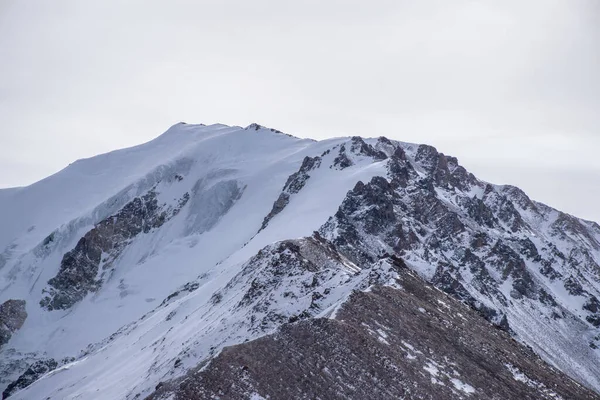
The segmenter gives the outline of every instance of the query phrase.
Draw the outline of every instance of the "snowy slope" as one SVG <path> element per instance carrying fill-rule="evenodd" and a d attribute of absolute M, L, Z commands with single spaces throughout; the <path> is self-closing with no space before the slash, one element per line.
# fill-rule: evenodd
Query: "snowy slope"
<path fill-rule="evenodd" d="M 380 139 L 341 138 L 322 141 L 300 139 L 253 124 L 247 128 L 177 124 L 152 142 L 73 163 L 64 170 L 29 187 L 0 191 L 0 304 L 10 299 L 26 300 L 26 319 L 0 350 L 0 377 L 3 388 L 24 373 L 39 380 L 23 390 L 13 384 L 12 398 L 144 398 L 161 382 L 174 378 L 215 356 L 223 347 L 271 333 L 287 321 L 332 314 L 353 290 L 390 282 L 394 274 L 378 258 L 384 253 L 400 255 L 422 276 L 444 290 L 457 287 L 448 276 L 465 286 L 451 294 L 481 311 L 490 321 L 509 326 L 513 334 L 563 371 L 590 386 L 600 388 L 596 373 L 600 354 L 592 347 L 599 339 L 593 298 L 600 297 L 600 228 L 529 200 L 515 188 L 486 185 L 432 148 Z M 36 374 L 25 371 L 30 364 L 56 359 L 57 370 Z M 459 261 L 469 248 L 479 261 Z M 524 244 L 527 237 L 538 253 L 528 254 Z M 512 293 L 526 274 L 524 293 Z M 490 240 L 480 246 L 472 243 L 483 234 Z M 495 246 L 500 238 L 509 244 Z M 331 242 L 320 242 L 321 234 Z M 401 246 L 397 238 L 408 238 Z"/>
<path fill-rule="evenodd" d="M 6 263 L 2 270 L 1 299 L 26 298 L 28 319 L 11 341 L 9 348 L 58 360 L 77 355 L 89 345 L 98 342 L 155 307 L 180 286 L 200 276 L 208 280 L 223 274 L 223 279 L 236 270 L 231 265 L 244 261 L 266 245 L 278 240 L 309 235 L 331 215 L 356 181 L 384 173 L 385 165 L 375 165 L 369 160 L 360 160 L 356 168 L 343 171 L 325 169 L 310 182 L 311 193 L 330 192 L 328 198 L 300 193 L 269 228 L 257 233 L 263 219 L 284 183 L 307 155 L 320 154 L 346 140 L 341 139 L 319 142 L 294 138 L 268 129 L 212 127 L 176 125 L 159 138 L 144 145 L 72 164 L 65 170 L 31 187 L 19 189 L 17 197 L 4 199 L 3 218 L 12 218 L 9 227 L 35 223 L 36 228 L 10 243 L 5 253 Z M 48 281 L 56 275 L 64 253 L 75 247 L 81 236 L 135 198 L 154 187 L 165 204 L 177 204 L 185 193 L 193 194 L 184 209 L 158 229 L 135 237 L 126 247 L 105 275 L 101 289 L 92 293 L 69 309 L 49 311 L 40 307 Z M 23 204 L 33 203 L 41 196 L 49 199 L 36 221 L 36 215 L 28 216 L 26 224 L 19 219 Z M 226 189 L 231 182 L 236 184 L 235 206 L 228 209 L 222 207 L 234 195 Z M 110 195 L 92 207 L 101 190 Z M 83 185 L 72 183 L 75 176 L 82 177 Z M 89 197 L 82 195 L 90 186 L 94 188 Z M 53 231 L 51 245 L 43 244 Z M 217 263 L 228 259 L 227 263 L 216 268 Z M 217 280 L 208 285 L 214 290 Z M 63 223 L 55 223 L 62 214 Z M 132 172 L 125 166 L 130 161 Z M 49 187 L 60 188 L 55 193 Z"/>

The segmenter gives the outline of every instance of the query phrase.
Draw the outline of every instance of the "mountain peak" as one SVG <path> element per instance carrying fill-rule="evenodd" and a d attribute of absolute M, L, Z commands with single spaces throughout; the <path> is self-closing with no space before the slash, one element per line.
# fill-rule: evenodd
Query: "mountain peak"
<path fill-rule="evenodd" d="M 491 390 L 483 382 L 465 371 L 479 371 L 489 349 L 528 352 L 527 345 L 547 362 L 528 355 L 521 362 L 512 356 L 494 367 L 500 377 L 493 385 L 510 380 L 504 393 L 537 393 L 533 396 L 599 398 L 570 384 L 569 377 L 600 391 L 600 228 L 531 200 L 518 188 L 488 184 L 467 171 L 456 158 L 439 153 L 435 148 L 381 138 L 343 137 L 319 141 L 290 139 L 276 130 L 260 126 L 195 125 L 180 123 L 152 142 L 82 161 L 41 182 L 0 196 L 0 310 L 0 323 L 9 327 L 0 341 L 0 381 L 12 398 L 145 398 L 159 386 L 171 387 L 212 360 L 219 365 L 226 355 L 243 355 L 255 348 L 279 349 L 273 338 L 292 341 L 300 335 L 309 341 L 307 357 L 316 351 L 361 354 L 355 343 L 365 341 L 389 369 L 372 368 L 373 359 L 357 357 L 355 377 L 373 369 L 375 381 L 390 379 L 391 397 L 402 397 L 402 382 L 396 382 L 398 362 L 410 385 L 425 379 L 430 389 L 448 399 Z M 438 324 L 451 333 L 457 323 L 466 338 L 470 327 L 478 327 L 477 339 L 488 344 L 470 353 L 463 342 L 449 343 L 447 359 L 427 353 L 433 346 L 416 347 L 413 333 Z M 260 386 L 273 384 L 269 376 L 279 376 L 274 363 L 259 357 L 247 366 L 222 376 L 234 381 L 241 373 L 258 396 L 284 392 Z M 318 347 L 327 337 L 324 327 L 346 344 Z M 300 382 L 292 390 L 315 390 L 319 385 Z M 410 332 L 394 322 L 399 315 L 413 325 Z M 196 377 L 204 382 L 216 373 L 212 368 Z M 435 328 L 420 339 L 438 341 Z M 387 352 L 392 343 L 403 345 L 403 352 Z M 187 395 L 197 378 L 179 388 Z M 335 380 L 339 368 L 327 367 Z M 429 300 L 415 307 L 421 294 Z M 309 366 L 297 365 L 290 376 Z M 284 350 L 268 357 L 287 357 Z M 314 373 L 327 380 L 323 369 Z M 197 391 L 186 398 L 200 398 Z"/>
<path fill-rule="evenodd" d="M 257 123 L 252 123 L 243 129 L 248 130 L 255 130 L 257 131 L 263 129 L 267 129 L 273 132 L 279 133 L 283 133 L 281 131 L 271 128 L 266 127 L 261 125 Z"/>

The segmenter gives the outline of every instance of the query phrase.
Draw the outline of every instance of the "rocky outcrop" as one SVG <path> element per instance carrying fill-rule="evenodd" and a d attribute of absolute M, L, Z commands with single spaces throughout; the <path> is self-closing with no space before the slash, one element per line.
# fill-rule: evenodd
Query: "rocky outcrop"
<path fill-rule="evenodd" d="M 559 213 L 532 201 L 518 189 L 485 184 L 459 169 L 455 159 L 442 155 L 429 145 L 416 148 L 397 146 L 393 153 L 388 143 L 380 143 L 380 147 L 390 153 L 387 178 L 377 176 L 367 183 L 360 182 L 349 192 L 336 213 L 319 230 L 321 235 L 334 243 L 346 257 L 358 264 L 372 262 L 385 253 L 402 257 L 436 286 L 477 310 L 494 325 L 511 332 L 574 376 L 593 385 L 600 384 L 593 376 L 600 372 L 596 362 L 598 356 L 587 348 L 572 352 L 567 348 L 586 344 L 600 325 L 600 316 L 594 300 L 600 298 L 598 290 L 600 268 L 593 255 L 597 239 L 594 225 Z M 561 356 L 551 349 L 566 336 L 570 338 Z M 580 373 L 567 358 L 572 356 L 581 361 L 572 361 L 586 366 L 587 372 Z M 528 316 L 534 309 L 541 326 L 533 329 Z M 577 338 L 568 333 L 571 329 L 583 332 Z M 566 291 L 561 290 L 558 281 L 564 282 Z"/>
<path fill-rule="evenodd" d="M 199 287 L 199 283 L 197 282 L 188 282 L 180 288 L 168 296 L 161 302 L 160 307 L 164 306 L 168 304 L 173 300 L 181 296 L 192 292 L 198 289 Z"/>
<path fill-rule="evenodd" d="M 175 209 L 167 208 L 159 205 L 156 192 L 152 190 L 141 197 L 137 197 L 123 207 L 118 213 L 103 220 L 81 238 L 73 250 L 66 253 L 62 260 L 58 274 L 48 281 L 48 286 L 44 289 L 45 297 L 40 301 L 40 305 L 48 310 L 68 309 L 81 300 L 89 293 L 98 290 L 102 283 L 101 272 L 110 268 L 115 259 L 119 256 L 125 247 L 138 235 L 159 227 L 179 212 L 189 199 L 189 194 L 184 195 Z"/>
<path fill-rule="evenodd" d="M 535 298 L 534 286 L 534 282 L 532 277 L 528 270 L 524 261 L 511 247 L 499 240 L 491 250 L 488 259 L 491 265 L 495 266 L 500 272 L 503 280 L 511 277 L 513 281 L 512 285 L 513 289 L 509 294 L 514 298 L 520 298 L 523 296 Z"/>
<path fill-rule="evenodd" d="M 551 227 L 555 235 L 564 239 L 567 235 L 581 238 L 586 241 L 593 250 L 600 250 L 600 244 L 597 240 L 584 225 L 580 220 L 570 215 L 563 213 L 559 213 L 559 214 L 555 221 Z"/>
<path fill-rule="evenodd" d="M 511 200 L 496 190 L 493 186 L 488 184 L 485 189 L 483 197 L 483 200 L 493 212 L 497 219 L 503 222 L 505 227 L 511 232 L 516 233 L 521 230 L 527 230 L 526 224 L 521 215 L 516 208 Z"/>
<path fill-rule="evenodd" d="M 477 314 L 455 300 L 431 288 L 413 273 L 401 267 L 398 277 L 399 288 L 375 286 L 368 292 L 355 292 L 337 313 L 335 319 L 312 319 L 284 325 L 276 334 L 224 349 L 208 366 L 191 371 L 181 379 L 162 383 L 147 400 L 172 399 L 177 400 L 271 398 L 275 399 L 308 398 L 339 399 L 358 398 L 396 399 L 400 398 L 423 399 L 600 399 L 598 395 L 584 388 L 540 359 L 529 349 L 512 340 L 507 333 L 494 328 Z"/>
<path fill-rule="evenodd" d="M 293 194 L 298 193 L 305 185 L 307 181 L 310 177 L 309 172 L 320 167 L 321 162 L 321 158 L 317 156 L 315 157 L 308 157 L 308 156 L 304 158 L 299 170 L 293 174 L 289 176 L 284 186 L 283 191 Z"/>
<path fill-rule="evenodd" d="M 3 391 L 2 396 L 3 400 L 10 397 L 14 393 L 27 387 L 47 373 L 54 370 L 58 367 L 58 363 L 54 359 L 38 360 L 29 366 L 24 373 L 20 375 L 18 379 L 8 385 L 8 387 Z"/>
<path fill-rule="evenodd" d="M 460 166 L 457 159 L 438 152 L 434 147 L 426 145 L 420 145 L 415 156 L 415 162 L 425 170 L 434 180 L 437 186 L 445 188 L 457 188 L 461 190 L 468 190 L 469 188 L 478 184 L 476 178 L 465 170 L 464 167 Z"/>
<path fill-rule="evenodd" d="M 319 231 L 326 238 L 330 232 L 337 231 L 337 235 L 331 237 L 340 250 L 355 263 L 363 264 L 375 261 L 378 256 L 369 251 L 369 243 L 363 241 L 362 231 L 375 235 L 381 235 L 394 241 L 389 245 L 405 246 L 410 243 L 399 243 L 396 238 L 392 236 L 392 230 L 399 235 L 402 231 L 402 227 L 397 218 L 394 207 L 402 207 L 400 198 L 386 179 L 382 177 L 374 177 L 369 183 L 365 184 L 359 181 L 349 193 L 336 213 Z"/>
<path fill-rule="evenodd" d="M 370 158 L 374 161 L 381 161 L 386 159 L 389 157 L 382 151 L 377 149 L 364 141 L 361 137 L 356 136 L 351 138 L 350 143 L 342 144 L 339 149 L 338 154 L 334 160 L 332 167 L 342 170 L 355 164 L 352 158 L 356 156 L 361 157 L 366 157 Z M 348 145 L 350 149 L 346 149 Z"/>
<path fill-rule="evenodd" d="M 391 178 L 390 184 L 395 188 L 401 187 L 402 188 L 406 188 L 410 180 L 416 178 L 416 173 L 412 165 L 408 160 L 406 154 L 402 148 L 398 146 L 394 151 L 391 156 L 388 163 L 388 173 Z"/>
<path fill-rule="evenodd" d="M 316 233 L 311 237 L 283 241 L 267 247 L 261 250 L 245 264 L 244 268 L 221 290 L 215 292 L 211 300 L 215 305 L 244 288 L 241 296 L 229 313 L 233 315 L 243 314 L 246 321 L 243 325 L 254 335 L 269 332 L 284 323 L 314 317 L 338 301 L 343 288 L 355 288 L 365 289 L 371 285 L 390 281 L 398 267 L 404 265 L 401 261 L 385 258 L 376 262 L 358 266 L 340 254 L 336 246 Z"/>
<path fill-rule="evenodd" d="M 251 123 L 251 124 L 244 128 L 244 130 L 251 131 L 267 130 L 271 132 L 285 135 L 290 137 L 294 137 L 295 139 L 295 136 L 288 134 L 273 128 L 269 128 L 261 125 L 257 123 Z"/>
<path fill-rule="evenodd" d="M 283 210 L 289 202 L 290 196 L 299 192 L 303 188 L 310 177 L 309 172 L 320 167 L 321 163 L 321 157 L 308 157 L 307 155 L 304 159 L 298 171 L 289 176 L 284 186 L 282 191 L 277 199 L 274 203 L 272 209 L 264 219 L 261 227 L 259 231 L 264 229 L 268 225 L 269 221 Z"/>
<path fill-rule="evenodd" d="M 372 145 L 368 144 L 360 137 L 354 135 L 351 139 L 350 151 L 355 154 L 364 156 L 372 158 L 375 161 L 380 161 L 384 160 L 388 158 L 386 154 L 382 151 L 375 149 Z"/>
<path fill-rule="evenodd" d="M 349 167 L 353 165 L 353 163 L 348 156 L 346 152 L 346 146 L 342 144 L 340 147 L 337 157 L 334 159 L 333 166 L 337 168 L 338 169 L 342 170 Z"/>
<path fill-rule="evenodd" d="M 486 226 L 490 228 L 497 226 L 497 218 L 495 217 L 493 212 L 482 199 L 478 199 L 477 197 L 470 198 L 466 197 L 466 198 L 460 200 L 463 202 L 462 206 L 466 209 L 468 216 L 474 220 L 478 224 L 482 226 Z"/>
<path fill-rule="evenodd" d="M 10 299 L 0 305 L 0 347 L 6 344 L 10 339 L 14 333 L 22 327 L 27 317 L 26 307 L 26 302 L 23 300 L 18 300 Z"/>

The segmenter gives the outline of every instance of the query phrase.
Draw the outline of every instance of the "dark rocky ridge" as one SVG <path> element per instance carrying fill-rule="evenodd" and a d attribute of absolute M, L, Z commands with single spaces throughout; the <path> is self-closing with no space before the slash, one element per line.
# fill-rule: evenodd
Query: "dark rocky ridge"
<path fill-rule="evenodd" d="M 23 300 L 18 300 L 10 299 L 0 305 L 0 347 L 7 343 L 15 332 L 22 327 L 27 317 L 26 307 L 26 302 Z"/>
<path fill-rule="evenodd" d="M 223 399 L 247 399 L 254 395 L 276 399 L 360 399 L 365 398 L 388 399 L 408 398 L 413 399 L 600 399 L 598 395 L 586 389 L 545 363 L 530 350 L 516 342 L 505 332 L 494 328 L 475 312 L 427 284 L 406 268 L 401 268 L 399 279 L 400 289 L 376 286 L 369 292 L 354 292 L 333 319 L 314 319 L 283 325 L 277 333 L 249 342 L 227 348 L 205 368 L 190 371 L 184 378 L 161 384 L 148 400 L 166 399 L 185 400 L 216 398 Z"/>
<path fill-rule="evenodd" d="M 514 323 L 519 329 L 511 332 L 522 339 L 529 337 L 528 343 L 557 363 L 576 354 L 586 360 L 588 372 L 582 373 L 567 362 L 563 365 L 569 373 L 584 381 L 600 373 L 597 363 L 588 361 L 599 358 L 593 351 L 595 343 L 584 349 L 600 322 L 599 294 L 595 288 L 600 282 L 600 269 L 592 254 L 599 240 L 594 225 L 560 213 L 554 222 L 551 218 L 554 211 L 543 205 L 533 202 L 520 190 L 511 186 L 500 187 L 481 182 L 459 165 L 457 159 L 440 154 L 431 146 L 419 146 L 408 155 L 400 145 L 392 152 L 387 142 L 389 157 L 387 177 L 374 177 L 370 182 L 360 182 L 349 192 L 336 213 L 319 231 L 321 235 L 334 243 L 344 255 L 359 265 L 372 262 L 387 253 L 403 257 L 412 265 L 430 265 L 420 272 L 436 286 L 476 309 L 491 322 L 508 331 Z M 544 346 L 562 338 L 551 333 L 564 327 L 563 323 L 574 324 L 573 330 L 588 330 L 580 337 L 562 345 L 565 356 L 559 356 Z M 564 292 L 553 289 L 558 279 L 573 299 L 560 299 Z M 537 329 L 529 328 L 530 319 L 523 319 L 527 313 L 540 322 Z M 545 223 L 551 226 L 549 234 L 542 230 Z M 573 304 L 582 304 L 579 309 L 568 308 Z M 573 345 L 580 347 L 570 354 Z M 589 325 L 581 328 L 581 322 Z"/>
<path fill-rule="evenodd" d="M 289 202 L 290 196 L 299 192 L 303 188 L 310 177 L 309 172 L 320 167 L 321 163 L 321 157 L 308 157 L 307 155 L 304 159 L 298 171 L 289 176 L 278 198 L 274 203 L 272 209 L 264 219 L 259 232 L 267 226 L 270 220 L 282 211 L 286 207 Z"/>
<path fill-rule="evenodd" d="M 329 242 L 316 233 L 312 236 L 299 239 L 281 241 L 262 249 L 244 265 L 241 271 L 222 288 L 213 294 L 211 301 L 214 305 L 227 301 L 233 306 L 228 310 L 229 316 L 237 314 L 244 315 L 245 321 L 238 326 L 238 330 L 247 330 L 253 337 L 271 332 L 284 323 L 315 317 L 340 300 L 338 290 L 344 288 L 356 288 L 364 290 L 371 285 L 388 282 L 396 272 L 397 266 L 385 257 L 377 262 L 360 268 L 352 264 Z M 237 299 L 231 302 L 231 296 Z"/>
<path fill-rule="evenodd" d="M 559 276 L 551 267 L 555 260 L 543 258 L 532 241 L 521 234 L 530 229 L 509 199 L 496 191 L 491 185 L 486 185 L 482 199 L 455 195 L 458 208 L 452 208 L 441 200 L 435 189 L 439 185 L 443 186 L 454 180 L 455 175 L 449 174 L 447 157 L 432 153 L 434 148 L 420 146 L 416 157 L 432 175 L 422 178 L 418 177 L 401 149 L 391 157 L 389 168 L 390 181 L 382 177 L 375 177 L 367 184 L 360 182 L 350 191 L 334 217 L 320 229 L 321 233 L 332 240 L 347 255 L 356 262 L 371 262 L 382 252 L 392 250 L 399 255 L 416 250 L 425 261 L 438 261 L 438 265 L 455 272 L 467 266 L 475 276 L 474 283 L 482 293 L 492 293 L 504 303 L 503 295 L 497 291 L 498 282 L 491 279 L 488 268 L 495 267 L 503 279 L 513 278 L 511 297 L 538 299 L 542 289 L 537 285 L 524 261 L 528 259 L 540 265 L 545 274 Z M 464 175 L 461 168 L 455 166 L 453 170 L 459 172 L 464 190 L 475 185 L 468 174 Z M 506 243 L 501 239 L 491 240 L 485 228 L 505 231 Z M 584 291 L 570 291 L 574 295 L 589 296 L 587 302 L 594 305 L 595 297 Z M 382 238 L 386 246 L 372 247 L 374 237 Z M 454 252 L 458 259 L 449 259 L 445 254 L 449 251 Z M 596 263 L 589 256 L 587 262 L 595 271 Z M 583 254 L 588 254 L 583 248 L 578 250 Z M 580 224 L 575 224 L 576 229 L 582 229 Z M 453 185 L 460 186 L 457 179 Z M 546 293 L 547 300 L 553 301 Z M 331 234 L 337 228 L 337 234 Z"/>
<path fill-rule="evenodd" d="M 9 384 L 7 388 L 3 391 L 2 396 L 3 400 L 9 397 L 16 392 L 30 385 L 45 374 L 56 369 L 58 367 L 58 363 L 54 359 L 38 360 L 32 364 L 26 369 L 24 373 L 20 375 L 18 379 Z"/>
<path fill-rule="evenodd" d="M 74 249 L 64 255 L 57 275 L 48 281 L 48 287 L 43 291 L 47 294 L 40 302 L 41 307 L 51 310 L 67 309 L 83 299 L 88 293 L 96 291 L 102 283 L 99 273 L 109 269 L 112 263 L 133 238 L 142 233 L 147 233 L 151 230 L 159 227 L 179 212 L 189 199 L 189 194 L 184 195 L 176 209 L 165 209 L 158 204 L 155 190 L 151 190 L 147 194 L 135 198 L 124 206 L 118 213 L 103 220 L 81 238 Z"/>
<path fill-rule="evenodd" d="M 349 151 L 351 154 L 363 156 L 372 158 L 375 161 L 381 161 L 387 159 L 387 155 L 382 151 L 376 149 L 371 145 L 366 143 L 361 137 L 356 136 L 351 138 L 349 145 Z M 349 167 L 354 164 L 348 153 L 346 146 L 348 144 L 342 144 L 339 149 L 338 154 L 335 159 L 332 166 L 341 170 Z"/>
<path fill-rule="evenodd" d="M 320 168 L 324 156 L 330 153 L 328 150 L 320 156 L 310 157 L 305 157 L 298 171 L 289 176 L 280 194 L 274 203 L 271 210 L 264 219 L 259 232 L 267 227 L 268 223 L 288 205 L 291 196 L 300 192 L 307 182 L 310 177 L 310 171 Z M 354 136 L 348 143 L 340 145 L 338 153 L 330 167 L 335 167 L 341 170 L 349 167 L 354 164 L 350 155 L 369 158 L 376 162 L 389 158 L 383 151 L 379 150 L 367 143 L 360 137 Z M 349 153 L 348 153 L 345 146 L 349 146 Z"/>

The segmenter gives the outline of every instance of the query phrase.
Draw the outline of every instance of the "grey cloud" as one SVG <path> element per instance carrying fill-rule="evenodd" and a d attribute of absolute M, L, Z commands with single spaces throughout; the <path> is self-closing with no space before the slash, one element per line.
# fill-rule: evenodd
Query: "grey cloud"
<path fill-rule="evenodd" d="M 581 177 L 597 182 L 600 168 L 595 152 L 600 146 L 600 7 L 596 0 L 460 1 L 286 1 L 173 1 L 143 0 L 91 2 L 64 0 L 56 2 L 0 0 L 0 122 L 0 186 L 25 185 L 56 171 L 76 159 L 149 140 L 177 121 L 245 125 L 255 121 L 301 136 L 320 138 L 353 134 L 369 136 L 385 135 L 395 139 L 433 144 L 443 151 L 457 156 L 476 173 L 495 182 L 519 184 L 536 199 L 561 206 L 574 214 L 600 221 L 600 213 L 575 192 L 585 190 Z"/>

